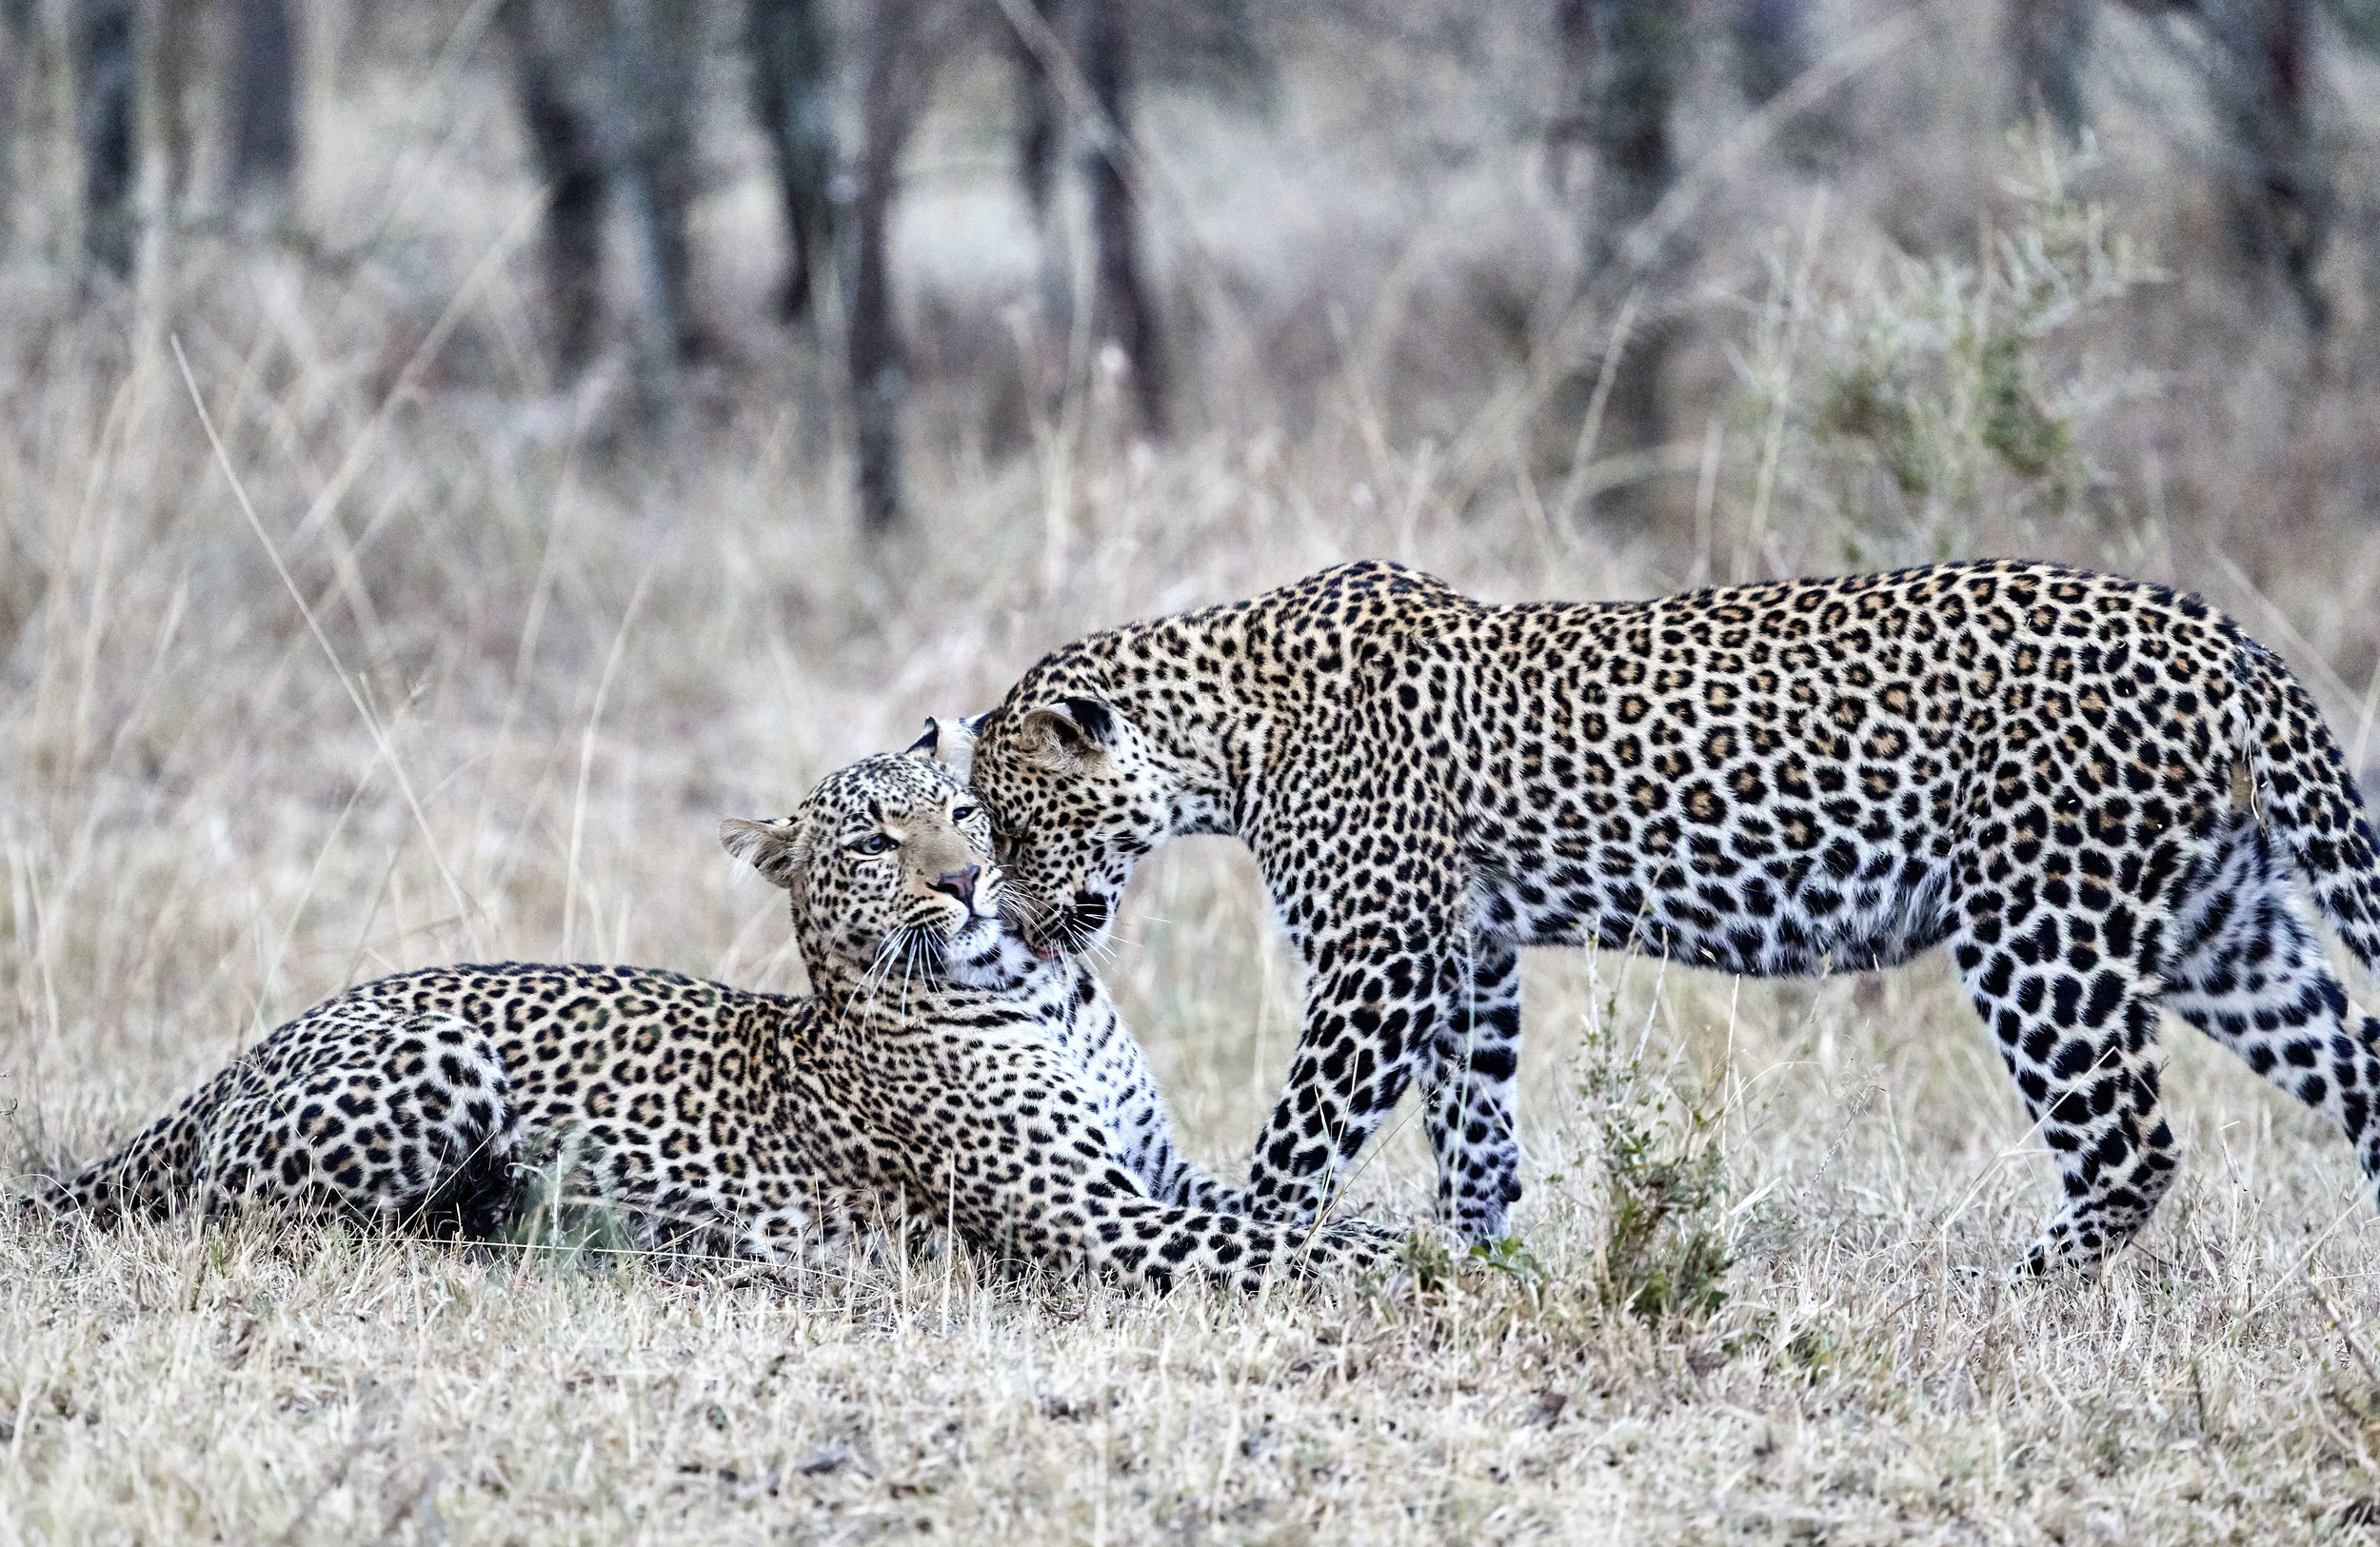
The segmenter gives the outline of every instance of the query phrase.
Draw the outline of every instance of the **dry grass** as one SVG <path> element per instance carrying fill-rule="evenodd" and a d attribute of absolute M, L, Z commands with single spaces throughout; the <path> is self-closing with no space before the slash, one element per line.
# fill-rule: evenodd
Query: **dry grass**
<path fill-rule="evenodd" d="M 309 209 L 329 248 L 381 232 L 352 268 L 187 239 L 153 254 L 138 292 L 79 321 L 54 267 L 0 267 L 0 1097 L 27 1167 L 90 1156 L 275 1021 L 358 978 L 459 957 L 634 960 L 779 989 L 800 982 L 773 894 L 715 852 L 718 817 L 781 811 L 826 767 L 904 740 L 922 713 L 980 706 L 1042 649 L 1101 623 L 1244 593 L 1357 553 L 1409 559 L 1491 597 L 1640 595 L 1696 577 L 1836 567 L 1845 548 L 2044 552 L 2198 585 L 2291 656 L 2363 759 L 2370 731 L 2380 546 L 2370 530 L 2371 335 L 2353 314 L 2319 373 L 2297 340 L 2183 262 L 2205 209 L 2142 123 L 2159 57 L 2124 42 L 2106 159 L 2087 175 L 2180 274 L 2029 332 L 2026 360 L 2075 454 L 2035 477 L 1993 462 L 1964 378 L 1926 338 L 1962 314 L 1876 253 L 1930 218 L 1972 238 L 1954 206 L 2023 164 L 1976 149 L 1971 31 L 1944 13 L 1873 83 L 1878 115 L 1935 86 L 1940 117 L 1828 194 L 1759 167 L 1716 192 L 1697 293 L 1716 345 L 1686 364 L 1695 445 L 1672 530 L 1599 529 L 1529 451 L 1561 353 L 1609 326 L 1553 307 L 1562 221 L 1512 122 L 1537 57 L 1499 33 L 1479 46 L 1499 97 L 1413 65 L 1418 32 L 1283 82 L 1264 125 L 1177 99 L 1151 108 L 1178 159 L 1161 221 L 1194 428 L 1163 449 L 1128 445 L 1103 381 L 1048 413 L 1021 389 L 1009 304 L 1035 273 L 969 80 L 921 149 L 903 258 L 927 368 L 915 421 L 922 530 L 872 554 L 852 540 L 825 360 L 763 331 L 770 215 L 748 141 L 724 135 L 703 220 L 707 309 L 734 347 L 688 381 L 685 421 L 667 446 L 639 445 L 613 392 L 547 395 L 516 222 L 528 197 L 497 86 L 470 69 L 421 86 L 441 37 L 391 22 L 330 120 Z M 994 1281 L 967 1258 L 881 1250 L 792 1281 L 635 1259 L 453 1250 L 248 1222 L 96 1234 L 0 1215 L 0 1541 L 845 1540 L 911 1534 L 1007 1540 L 2350 1541 L 2380 1535 L 2379 1224 L 2343 1144 L 2177 1026 L 2169 1085 L 2189 1168 L 2144 1241 L 2095 1284 L 2002 1282 L 2055 1189 L 1989 1047 L 1936 962 L 1881 981 L 1779 989 L 1569 954 L 1530 962 L 1525 1257 L 1315 1297 L 1123 1299 L 1102 1288 Z M 1297 996 L 1243 852 L 1199 840 L 1152 863 L 1106 969 L 1205 1158 L 1235 1169 L 1288 1060 Z M 1688 1213 L 1736 1258 L 1716 1309 L 1647 1319 L 1614 1307 L 1612 1123 L 1676 1156 L 1699 1102 L 1723 1188 Z M 1912 496 L 1873 444 L 1828 429 L 1829 393 L 1881 336 L 1959 478 Z M 1365 1205 L 1412 1220 L 1427 1211 L 1425 1146 L 1400 1127 L 1359 1184 Z M 207 443 L 169 344 L 176 336 L 257 511 L 260 542 Z M 1343 6 L 1286 35 L 1321 50 Z"/>

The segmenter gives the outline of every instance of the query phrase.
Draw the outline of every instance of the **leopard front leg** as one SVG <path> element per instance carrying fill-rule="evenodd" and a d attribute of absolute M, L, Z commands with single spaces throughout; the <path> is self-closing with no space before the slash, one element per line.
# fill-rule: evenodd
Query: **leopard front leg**
<path fill-rule="evenodd" d="M 1400 1237 L 1360 1219 L 1329 1219 L 1318 1224 L 1180 1204 L 1147 1196 L 1140 1179 L 1121 1163 L 1107 1136 L 1098 1126 L 1076 1127 L 1062 1109 L 1053 1104 L 1043 1116 L 1062 1146 L 1055 1165 L 1027 1188 L 1008 1188 L 999 1203 L 1005 1226 L 993 1234 L 1015 1240 L 1052 1270 L 1089 1272 L 1116 1282 L 1163 1290 L 1192 1278 L 1254 1291 L 1269 1277 L 1301 1278 L 1392 1265 L 1400 1259 Z"/>
<path fill-rule="evenodd" d="M 1231 1213 L 1249 1212 L 1249 1196 L 1212 1178 L 1189 1157 L 1174 1128 L 1169 1109 L 1140 1045 L 1121 1021 L 1109 997 L 1093 982 L 1092 996 L 1067 1027 L 1067 1040 L 1081 1071 L 1097 1095 L 1105 1121 L 1129 1169 L 1140 1178 L 1152 1198 L 1186 1208 Z"/>
<path fill-rule="evenodd" d="M 1269 1276 L 1302 1278 L 1383 1267 L 1398 1260 L 1400 1241 L 1393 1233 L 1359 1219 L 1334 1219 L 1316 1226 L 1230 1213 L 1175 1207 L 1152 1200 L 1113 1197 L 1086 1201 L 1082 1257 L 1093 1271 L 1117 1281 L 1165 1289 L 1182 1279 L 1203 1279 L 1253 1291 Z"/>
<path fill-rule="evenodd" d="M 1269 1276 L 1391 1263 L 1398 1256 L 1398 1237 L 1362 1220 L 1336 1220 L 1313 1225 L 1180 1204 L 1155 1198 L 1102 1122 L 1098 1096 L 1075 1061 L 1047 1047 L 1025 1045 L 982 1055 L 961 1050 L 940 1072 L 947 1097 L 907 1108 L 920 1121 L 900 1153 L 908 1184 L 927 1219 L 945 1214 L 972 1242 L 985 1249 L 1015 1249 L 1055 1273 L 1091 1273 L 1119 1281 L 1161 1288 L 1191 1277 L 1253 1288 Z"/>
<path fill-rule="evenodd" d="M 1463 971 L 1440 919 L 1408 917 L 1369 922 L 1307 947 L 1306 1018 L 1286 1086 L 1260 1140 L 1248 1183 L 1257 1212 L 1300 1220 L 1314 1218 L 1342 1187 L 1347 1171 L 1392 1111 L 1422 1061 L 1437 1058 L 1439 1035 L 1456 1018 L 1449 992 Z"/>
<path fill-rule="evenodd" d="M 1508 1234 L 1508 1208 L 1520 1195 L 1514 1100 L 1519 1041 L 1521 986 L 1517 945 L 1507 940 L 1476 937 L 1445 990 L 1459 1011 L 1446 1021 L 1430 1049 L 1423 1076 L 1425 1121 L 1438 1170 L 1438 1213 L 1469 1242 L 1491 1242 Z"/>

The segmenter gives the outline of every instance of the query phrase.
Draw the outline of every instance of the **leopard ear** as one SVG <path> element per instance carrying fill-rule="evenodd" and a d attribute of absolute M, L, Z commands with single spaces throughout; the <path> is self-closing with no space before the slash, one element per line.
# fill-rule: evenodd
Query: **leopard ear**
<path fill-rule="evenodd" d="M 795 818 L 763 821 L 730 818 L 723 821 L 720 831 L 722 845 L 731 857 L 750 863 L 769 883 L 790 891 L 797 886 L 810 858 L 808 846 L 796 829 Z"/>
<path fill-rule="evenodd" d="M 971 717 L 928 718 L 924 734 L 907 749 L 907 754 L 938 763 L 962 783 L 969 779 L 973 753 L 980 726 L 988 716 L 987 712 Z"/>
<path fill-rule="evenodd" d="M 1105 752 L 1116 738 L 1117 716 L 1109 705 L 1096 698 L 1071 696 L 1027 712 L 1021 722 L 1019 743 L 1029 756 L 1051 769 L 1067 772 L 1078 770 L 1095 754 Z"/>

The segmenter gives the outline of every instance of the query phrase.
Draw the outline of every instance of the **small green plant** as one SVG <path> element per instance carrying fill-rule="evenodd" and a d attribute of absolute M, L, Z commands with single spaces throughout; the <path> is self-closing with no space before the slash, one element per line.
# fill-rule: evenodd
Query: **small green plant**
<path fill-rule="evenodd" d="M 1424 1299 L 1439 1297 L 1466 1276 L 1481 1282 L 1503 1281 L 1533 1296 L 1549 1282 L 1543 1265 L 1518 1235 L 1509 1235 L 1492 1242 L 1474 1244 L 1458 1255 L 1442 1232 L 1425 1229 L 1413 1232 L 1404 1242 L 1403 1264 Z"/>
<path fill-rule="evenodd" d="M 602 1268 L 644 1247 L 623 1213 L 606 1199 L 585 1192 L 586 1171 L 579 1161 L 583 1137 L 574 1131 L 543 1144 L 520 1162 L 517 1205 L 501 1238 L 508 1244 L 525 1249 L 525 1255 L 557 1267 Z"/>
<path fill-rule="evenodd" d="M 1782 1368 L 1799 1376 L 1807 1382 L 1815 1383 L 1835 1367 L 1838 1349 L 1835 1338 L 1825 1330 L 1813 1326 L 1805 1326 L 1793 1334 L 1781 1346 L 1779 1362 Z"/>
<path fill-rule="evenodd" d="M 1653 1076 L 1640 1044 L 1624 1054 L 1618 1039 L 1616 993 L 1608 998 L 1585 1048 L 1580 1091 L 1594 1144 L 1585 1168 L 1600 1176 L 1604 1219 L 1596 1269 L 1599 1298 L 1606 1306 L 1647 1320 L 1707 1317 L 1727 1300 L 1723 1280 L 1734 1260 L 1727 1227 L 1728 1179 L 1721 1141 L 1723 1107 L 1695 1083 Z"/>
<path fill-rule="evenodd" d="M 1528 1250 L 1519 1235 L 1509 1235 L 1493 1242 L 1473 1245 L 1467 1255 L 1469 1260 L 1524 1285 L 1541 1283 L 1545 1278 L 1544 1268 L 1535 1255 Z"/>

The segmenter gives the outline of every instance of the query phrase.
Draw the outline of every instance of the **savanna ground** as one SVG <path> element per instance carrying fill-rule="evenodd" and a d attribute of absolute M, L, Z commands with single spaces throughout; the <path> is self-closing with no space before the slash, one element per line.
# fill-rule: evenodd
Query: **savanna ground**
<path fill-rule="evenodd" d="M 278 1021 L 360 978 L 450 959 L 614 959 L 796 990 L 780 898 L 716 850 L 718 818 L 781 812 L 823 770 L 907 739 L 922 713 L 981 707 L 1041 650 L 1100 624 L 1238 595 L 1356 554 L 1409 560 L 1492 599 L 1636 597 L 1692 583 L 1983 551 L 2053 555 L 2199 587 L 2293 662 L 2364 766 L 2380 684 L 2370 186 L 2347 184 L 2330 339 L 2309 341 L 2280 292 L 2206 260 L 2212 216 L 2172 58 L 2131 20 L 2109 21 L 2099 155 L 2064 166 L 1997 135 L 1987 24 L 1939 8 L 1885 39 L 1841 111 L 1855 155 L 1822 176 L 1706 123 L 1689 138 L 1708 176 L 1687 303 L 1705 339 L 1679 367 L 1691 428 L 1653 526 L 1610 521 L 1563 359 L 1616 320 L 1613 297 L 1565 308 L 1566 208 L 1523 128 L 1538 49 L 1519 24 L 1479 28 L 1466 75 L 1426 66 L 1435 38 L 1353 6 L 1268 22 L 1285 63 L 1261 105 L 1154 90 L 1144 112 L 1186 423 L 1169 445 L 1133 444 L 1096 368 L 1051 406 L 1030 389 L 1037 263 L 1000 160 L 998 69 L 962 68 L 913 163 L 899 252 L 921 384 L 910 420 L 917 527 L 872 551 L 855 538 L 828 356 L 763 322 L 775 264 L 758 149 L 724 112 L 697 239 L 718 354 L 687 376 L 679 424 L 648 440 L 605 381 L 557 395 L 540 366 L 525 176 L 499 80 L 446 47 L 462 7 L 384 23 L 316 111 L 304 251 L 188 231 L 151 246 L 136 286 L 80 309 L 32 181 L 0 309 L 0 1097 L 21 1169 L 88 1160 Z M 964 1254 L 884 1245 L 796 1276 L 580 1250 L 459 1249 L 254 1220 L 92 1232 L 0 1204 L 0 1539 L 10 1541 L 1345 1540 L 2277 1541 L 2380 1537 L 2380 1222 L 2343 1143 L 2176 1025 L 2168 1086 L 2189 1169 L 2143 1240 L 2094 1283 L 2003 1277 L 2054 1198 L 2054 1172 L 1941 963 L 1789 989 L 1573 953 L 1530 961 L 1521 1249 L 1323 1292 L 1154 1298 L 999 1277 Z M 1105 968 L 1205 1159 L 1236 1170 L 1288 1060 L 1297 988 L 1241 851 L 1197 840 L 1149 864 Z M 1423 1220 L 1428 1158 L 1402 1124 L 1359 1179 L 1359 1206 Z M 2372 78 L 2337 63 L 2342 129 L 2370 166 Z"/>

